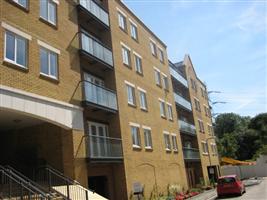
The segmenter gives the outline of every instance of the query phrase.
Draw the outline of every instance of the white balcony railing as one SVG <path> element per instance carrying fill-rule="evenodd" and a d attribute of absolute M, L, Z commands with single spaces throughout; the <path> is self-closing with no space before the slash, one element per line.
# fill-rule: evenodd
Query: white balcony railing
<path fill-rule="evenodd" d="M 84 100 L 88 102 L 96 104 L 110 109 L 117 110 L 117 100 L 116 93 L 108 89 L 92 83 L 87 81 L 85 81 L 83 82 L 84 92 Z"/>
<path fill-rule="evenodd" d="M 178 81 L 186 87 L 188 88 L 188 84 L 186 79 L 183 77 L 171 67 L 169 67 L 170 71 L 170 74 Z"/>
<path fill-rule="evenodd" d="M 196 130 L 195 126 L 186 122 L 182 120 L 178 120 L 178 121 L 180 128 L 181 131 L 193 134 L 196 134 Z"/>
<path fill-rule="evenodd" d="M 107 64 L 111 66 L 113 66 L 113 58 L 112 51 L 106 47 L 98 41 L 93 38 L 93 37 L 86 33 L 82 32 L 81 35 L 81 48 L 86 52 L 99 59 Z"/>
<path fill-rule="evenodd" d="M 192 111 L 191 103 L 178 94 L 174 92 L 174 96 L 175 102 L 187 109 L 191 111 Z"/>
<path fill-rule="evenodd" d="M 80 0 L 80 5 L 82 6 L 96 17 L 102 22 L 106 25 L 109 26 L 109 14 L 99 5 L 95 2 L 92 0 Z"/>
<path fill-rule="evenodd" d="M 194 159 L 192 160 L 196 159 L 200 159 L 200 157 L 199 150 L 197 149 L 184 147 L 183 150 L 184 159 Z"/>
<path fill-rule="evenodd" d="M 102 136 L 93 135 L 89 135 L 87 138 L 87 144 L 88 146 L 87 151 L 87 155 L 89 158 L 98 159 L 121 159 L 123 158 L 122 149 L 122 142 L 120 138 L 114 138 Z"/>

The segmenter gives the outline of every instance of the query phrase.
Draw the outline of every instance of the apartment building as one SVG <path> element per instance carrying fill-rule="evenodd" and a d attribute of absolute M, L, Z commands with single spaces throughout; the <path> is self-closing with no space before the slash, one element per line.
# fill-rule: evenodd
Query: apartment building
<path fill-rule="evenodd" d="M 26 176 L 33 177 L 33 171 L 41 165 L 48 164 L 65 175 L 80 182 L 83 186 L 91 188 L 109 199 L 128 199 L 135 191 L 137 187 L 147 196 L 166 192 L 168 184 L 179 184 L 186 189 L 187 185 L 177 120 L 177 116 L 174 111 L 175 105 L 173 98 L 165 44 L 153 33 L 120 1 L 67 1 L 47 0 L 37 1 L 11 0 L 0 2 L 1 18 L 1 65 L 0 69 L 1 99 L 1 164 L 14 166 Z"/>
<path fill-rule="evenodd" d="M 219 162 L 213 129 L 207 89 L 205 84 L 198 78 L 189 55 L 185 55 L 184 60 L 175 64 L 169 61 L 169 64 L 173 87 L 177 113 L 184 155 L 184 159 L 189 187 L 193 187 L 201 183 L 209 184 L 212 180 L 216 180 L 220 173 Z"/>

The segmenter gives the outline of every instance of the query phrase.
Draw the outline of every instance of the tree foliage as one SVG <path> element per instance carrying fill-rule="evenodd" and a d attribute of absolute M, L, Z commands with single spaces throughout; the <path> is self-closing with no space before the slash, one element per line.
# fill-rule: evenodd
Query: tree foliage
<path fill-rule="evenodd" d="M 267 113 L 263 113 L 258 115 L 253 118 L 248 117 L 244 117 L 234 113 L 226 113 L 217 116 L 215 120 L 214 129 L 215 127 L 215 133 L 218 138 L 218 150 L 221 156 L 231 157 L 237 159 L 242 160 L 246 160 L 255 159 L 258 155 L 262 154 L 267 153 Z"/>

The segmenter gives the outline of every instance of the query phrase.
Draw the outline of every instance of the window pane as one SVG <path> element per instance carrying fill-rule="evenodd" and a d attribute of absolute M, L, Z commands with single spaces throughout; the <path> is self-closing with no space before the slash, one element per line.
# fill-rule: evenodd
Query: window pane
<path fill-rule="evenodd" d="M 51 2 L 49 2 L 48 7 L 49 5 L 48 11 L 49 9 L 49 19 L 47 19 L 55 24 L 56 22 L 56 7 L 55 3 Z"/>
<path fill-rule="evenodd" d="M 45 18 L 43 19 L 48 19 L 48 0 L 40 0 L 40 13 L 41 17 Z"/>
<path fill-rule="evenodd" d="M 50 53 L 50 75 L 57 77 L 57 55 L 53 53 Z"/>
<path fill-rule="evenodd" d="M 21 65 L 26 66 L 27 52 L 26 54 L 27 50 L 27 44 L 25 39 L 19 37 L 15 38 L 17 39 L 17 47 L 16 51 L 17 49 L 16 63 L 20 64 Z"/>
<path fill-rule="evenodd" d="M 14 61 L 15 59 L 15 39 L 14 35 L 8 32 L 6 32 L 6 58 L 7 58 Z"/>
<path fill-rule="evenodd" d="M 48 52 L 46 50 L 42 49 L 40 49 L 40 60 L 41 72 L 45 74 L 49 75 L 48 66 Z"/>
<path fill-rule="evenodd" d="M 27 8 L 27 1 L 29 0 L 18 0 L 18 3 L 24 7 Z"/>

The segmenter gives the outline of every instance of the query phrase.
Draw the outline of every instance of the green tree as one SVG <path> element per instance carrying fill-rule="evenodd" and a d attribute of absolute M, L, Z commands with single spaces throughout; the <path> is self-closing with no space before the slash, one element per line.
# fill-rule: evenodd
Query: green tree
<path fill-rule="evenodd" d="M 218 141 L 218 150 L 220 155 L 224 157 L 230 157 L 236 159 L 237 157 L 237 153 L 238 147 L 239 149 L 238 143 L 234 134 L 230 133 L 225 133 L 223 137 Z"/>

